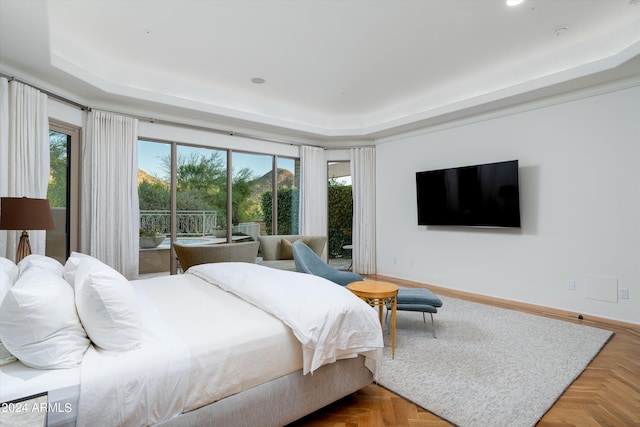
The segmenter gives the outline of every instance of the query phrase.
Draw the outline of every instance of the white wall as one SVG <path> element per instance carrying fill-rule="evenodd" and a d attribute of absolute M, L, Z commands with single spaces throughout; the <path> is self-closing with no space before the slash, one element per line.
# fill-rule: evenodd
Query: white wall
<path fill-rule="evenodd" d="M 604 93 L 552 102 L 545 105 L 531 105 L 457 124 L 452 124 L 377 142 L 377 273 L 465 291 L 562 309 L 640 324 L 640 87 L 636 81 L 624 88 Z M 515 230 L 417 226 L 415 179 L 416 171 L 507 160 L 520 160 L 520 193 L 522 228 Z M 618 299 L 617 288 L 628 288 L 629 299 Z M 575 281 L 575 291 L 568 290 L 568 281 Z"/>

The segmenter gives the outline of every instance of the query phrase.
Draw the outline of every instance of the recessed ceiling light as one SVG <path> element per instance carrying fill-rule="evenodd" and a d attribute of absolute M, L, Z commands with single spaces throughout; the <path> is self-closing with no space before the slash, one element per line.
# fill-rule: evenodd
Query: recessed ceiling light
<path fill-rule="evenodd" d="M 516 6 L 522 3 L 523 3 L 524 0 L 506 0 L 507 7 L 508 6 Z"/>
<path fill-rule="evenodd" d="M 266 82 L 265 79 L 259 77 L 255 77 L 251 79 L 251 83 L 252 82 L 255 84 L 264 84 Z"/>

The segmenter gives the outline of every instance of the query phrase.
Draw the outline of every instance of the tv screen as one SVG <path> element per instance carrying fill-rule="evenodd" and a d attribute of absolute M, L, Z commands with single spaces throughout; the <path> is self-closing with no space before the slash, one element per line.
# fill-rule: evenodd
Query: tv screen
<path fill-rule="evenodd" d="M 483 227 L 520 227 L 518 160 L 420 172 L 416 173 L 418 225 L 472 226 Z"/>

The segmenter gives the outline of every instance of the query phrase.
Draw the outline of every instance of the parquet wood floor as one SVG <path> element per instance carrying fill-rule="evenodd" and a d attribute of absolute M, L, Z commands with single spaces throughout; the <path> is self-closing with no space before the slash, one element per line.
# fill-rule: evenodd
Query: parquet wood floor
<path fill-rule="evenodd" d="M 616 333 L 584 371 L 555 403 L 536 425 L 539 427 L 588 427 L 592 426 L 621 427 L 640 426 L 640 326 L 602 319 L 578 319 L 578 313 L 573 313 L 475 295 L 386 277 L 371 277 L 409 287 L 427 287 L 437 294 L 526 312 L 607 329 Z M 450 426 L 453 425 L 422 408 L 378 385 L 372 384 L 290 425 L 290 427 L 417 427 Z"/>

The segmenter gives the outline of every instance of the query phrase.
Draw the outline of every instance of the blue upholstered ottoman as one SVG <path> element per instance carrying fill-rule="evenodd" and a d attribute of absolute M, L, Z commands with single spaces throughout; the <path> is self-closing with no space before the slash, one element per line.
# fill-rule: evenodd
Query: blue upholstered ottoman
<path fill-rule="evenodd" d="M 434 308 L 433 311 L 427 309 L 427 312 L 437 313 L 436 307 L 437 308 L 442 306 L 442 301 L 434 294 L 430 290 L 423 288 L 401 288 L 398 290 L 397 305 L 427 305 Z"/>
<path fill-rule="evenodd" d="M 423 288 L 401 288 L 398 290 L 397 303 L 397 310 L 421 312 L 423 313 L 423 321 L 426 321 L 425 313 L 430 313 L 434 339 L 436 336 L 433 314 L 437 312 L 437 308 L 442 307 L 442 301 L 434 294 L 430 290 Z"/>

